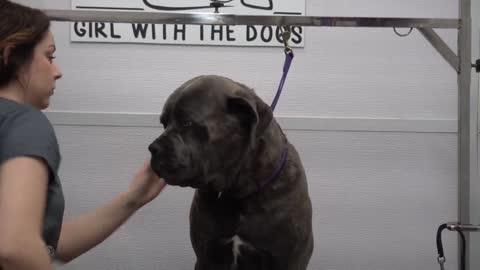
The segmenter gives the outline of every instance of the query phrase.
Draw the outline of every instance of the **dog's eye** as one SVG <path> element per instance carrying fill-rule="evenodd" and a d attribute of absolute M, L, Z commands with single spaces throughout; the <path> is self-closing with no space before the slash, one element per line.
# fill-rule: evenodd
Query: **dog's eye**
<path fill-rule="evenodd" d="M 167 119 L 163 113 L 160 118 L 160 122 L 163 126 L 163 127 L 165 130 L 168 124 L 167 121 Z"/>
<path fill-rule="evenodd" d="M 181 123 L 182 127 L 187 128 L 192 126 L 192 121 L 184 121 Z"/>

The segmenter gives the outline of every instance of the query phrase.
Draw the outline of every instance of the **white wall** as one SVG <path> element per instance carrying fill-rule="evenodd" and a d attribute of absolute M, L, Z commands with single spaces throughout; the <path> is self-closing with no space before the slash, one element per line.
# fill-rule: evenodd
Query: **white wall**
<path fill-rule="evenodd" d="M 400 38 L 390 29 L 375 29 L 307 28 L 305 48 L 296 50 L 296 56 L 276 114 L 282 121 L 289 137 L 299 150 L 306 167 L 314 209 L 315 249 L 309 269 L 358 270 L 437 269 L 435 241 L 436 228 L 442 223 L 457 220 L 457 142 L 456 138 L 457 94 L 456 74 L 416 30 L 409 37 Z M 126 188 L 134 170 L 148 154 L 145 147 L 160 131 L 153 119 L 159 113 L 166 98 L 180 83 L 199 74 L 219 74 L 228 76 L 254 87 L 268 103 L 273 97 L 281 74 L 283 54 L 280 48 L 249 48 L 112 44 L 73 44 L 69 42 L 68 23 L 54 23 L 59 62 L 65 77 L 59 82 L 49 114 L 58 133 L 63 155 L 61 174 L 67 198 L 67 218 L 90 210 Z M 94 250 L 62 269 L 192 269 L 194 260 L 188 236 L 188 210 L 193 190 L 169 187 L 158 199 L 138 213 L 113 236 Z M 433 17 L 458 18 L 458 3 L 452 0 L 350 1 L 307 0 L 307 15 L 332 16 Z M 448 269 L 456 269 L 456 234 L 444 233 Z M 52 0 L 20 1 L 41 8 L 70 8 L 69 1 Z M 456 31 L 438 31 L 456 51 Z M 129 113 L 141 113 L 125 120 Z"/>

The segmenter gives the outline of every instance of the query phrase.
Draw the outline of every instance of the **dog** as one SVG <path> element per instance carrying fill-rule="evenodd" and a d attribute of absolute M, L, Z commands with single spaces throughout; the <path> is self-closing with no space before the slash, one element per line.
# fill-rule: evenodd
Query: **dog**
<path fill-rule="evenodd" d="M 190 238 L 196 257 L 195 270 L 218 270 L 222 269 L 251 270 L 306 270 L 314 248 L 312 228 L 312 207 L 305 173 L 299 154 L 290 142 L 273 116 L 271 108 L 260 99 L 253 90 L 242 84 L 225 77 L 214 75 L 205 75 L 193 78 L 184 83 L 168 97 L 160 117 L 165 131 L 148 146 L 151 156 L 151 168 L 170 185 L 196 188 L 190 210 Z"/>

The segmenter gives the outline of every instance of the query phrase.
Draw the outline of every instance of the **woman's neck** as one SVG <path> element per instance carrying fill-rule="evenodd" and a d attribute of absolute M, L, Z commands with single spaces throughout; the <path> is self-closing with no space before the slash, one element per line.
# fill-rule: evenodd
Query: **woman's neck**
<path fill-rule="evenodd" d="M 8 99 L 16 102 L 21 104 L 25 104 L 26 103 L 25 98 L 23 87 L 18 83 L 15 82 L 11 82 L 11 83 L 4 87 L 0 87 L 0 98 Z"/>

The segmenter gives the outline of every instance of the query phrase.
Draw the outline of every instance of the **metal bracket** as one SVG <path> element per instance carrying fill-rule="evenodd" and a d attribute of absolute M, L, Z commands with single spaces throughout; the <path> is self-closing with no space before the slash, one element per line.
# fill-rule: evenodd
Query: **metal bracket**
<path fill-rule="evenodd" d="M 460 71 L 460 60 L 459 58 L 453 51 L 443 40 L 433 29 L 429 28 L 417 28 L 419 31 L 431 44 L 440 54 L 454 69 L 458 74 Z"/>
<path fill-rule="evenodd" d="M 451 223 L 447 223 L 447 229 L 451 231 L 457 231 L 472 232 L 476 232 L 480 231 L 480 225 L 462 224 L 457 223 L 459 222 L 449 222 Z"/>
<path fill-rule="evenodd" d="M 219 13 L 219 8 L 224 7 L 225 7 L 225 3 L 227 3 L 232 1 L 234 0 L 219 1 L 221 0 L 209 0 L 211 1 L 210 6 L 215 9 L 214 13 Z"/>
<path fill-rule="evenodd" d="M 475 63 L 476 64 L 472 64 L 472 68 L 475 68 L 476 72 L 479 73 L 480 73 L 480 59 L 477 59 Z"/>

